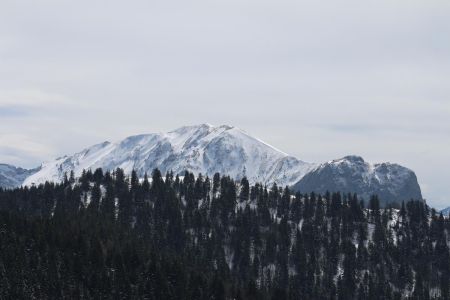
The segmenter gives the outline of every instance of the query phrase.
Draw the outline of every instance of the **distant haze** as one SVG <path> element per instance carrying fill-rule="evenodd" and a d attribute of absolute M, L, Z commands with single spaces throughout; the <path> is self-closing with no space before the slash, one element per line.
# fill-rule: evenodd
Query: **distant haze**
<path fill-rule="evenodd" d="M 170 1 L 61 1 L 3 0 L 0 4 L 0 162 L 31 168 L 63 154 L 70 154 L 103 140 L 117 140 L 130 135 L 171 130 L 184 125 L 204 123 L 234 125 L 278 148 L 305 161 L 320 162 L 356 153 L 371 162 L 392 161 L 414 169 L 428 203 L 438 209 L 450 205 L 450 3 L 446 0 L 311 1 L 265 0 Z"/>

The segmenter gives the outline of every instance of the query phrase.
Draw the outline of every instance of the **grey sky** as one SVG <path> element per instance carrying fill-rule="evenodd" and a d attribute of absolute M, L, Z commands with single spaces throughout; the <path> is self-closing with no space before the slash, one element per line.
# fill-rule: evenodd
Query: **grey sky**
<path fill-rule="evenodd" d="M 254 0 L 192 1 L 184 0 L 144 1 L 123 1 L 1 0 L 0 7 L 0 161 L 30 168 L 62 154 L 72 153 L 92 144 L 106 140 L 116 140 L 132 134 L 170 130 L 182 125 L 203 123 L 235 125 L 302 160 L 320 162 L 352 154 L 358 154 L 373 162 L 388 161 L 400 163 L 416 171 L 425 196 L 430 204 L 438 208 L 450 205 L 450 2 L 433 0 L 322 1 Z"/>

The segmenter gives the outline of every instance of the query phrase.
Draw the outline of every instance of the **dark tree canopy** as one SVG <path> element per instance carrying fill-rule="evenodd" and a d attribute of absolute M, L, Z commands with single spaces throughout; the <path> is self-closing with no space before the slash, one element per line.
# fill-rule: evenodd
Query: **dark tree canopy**
<path fill-rule="evenodd" d="M 450 299 L 449 219 L 431 210 L 422 202 L 408 201 L 397 208 L 380 208 L 380 198 L 372 197 L 365 208 L 356 195 L 335 193 L 302 195 L 274 185 L 269 188 L 260 184 L 251 185 L 245 177 L 237 183 L 229 177 L 216 174 L 211 178 L 187 172 L 180 177 L 169 172 L 164 175 L 158 170 L 140 180 L 135 171 L 128 177 L 120 168 L 109 173 L 99 169 L 94 171 L 86 170 L 78 180 L 70 173 L 63 182 L 0 191 L 0 299 L 369 299 Z"/>

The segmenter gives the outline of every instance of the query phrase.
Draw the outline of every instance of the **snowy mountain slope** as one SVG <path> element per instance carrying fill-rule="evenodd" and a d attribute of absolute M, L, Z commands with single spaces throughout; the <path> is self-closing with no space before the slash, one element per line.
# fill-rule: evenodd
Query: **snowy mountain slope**
<path fill-rule="evenodd" d="M 0 187 L 3 188 L 13 188 L 21 185 L 25 179 L 34 173 L 38 171 L 37 169 L 29 170 L 24 169 L 5 164 L 0 164 Z"/>
<path fill-rule="evenodd" d="M 441 214 L 442 212 L 443 216 L 449 216 L 450 212 L 450 207 L 448 207 L 440 211 Z"/>
<path fill-rule="evenodd" d="M 381 200 L 386 202 L 416 199 L 414 200 L 422 200 L 421 190 L 414 172 L 406 168 L 396 164 L 387 163 L 375 164 L 373 165 L 364 161 L 363 158 L 356 156 L 348 156 L 341 159 L 335 160 L 319 165 L 303 177 L 299 182 L 294 185 L 294 189 L 303 192 L 313 192 L 321 193 L 338 191 L 356 193 L 363 198 L 367 200 L 372 195 L 377 194 Z"/>
<path fill-rule="evenodd" d="M 225 125 L 215 127 L 208 124 L 204 124 L 196 126 L 186 126 L 170 132 L 132 136 L 115 143 L 106 142 L 93 146 L 71 156 L 66 156 L 43 164 L 38 172 L 30 176 L 24 181 L 25 185 L 42 183 L 48 180 L 55 181 L 61 180 L 66 172 L 74 171 L 76 176 L 80 175 L 83 169 L 92 169 L 101 168 L 111 170 L 122 167 L 128 174 L 135 168 L 141 177 L 145 172 L 150 173 L 156 166 L 164 173 L 171 170 L 177 174 L 181 174 L 188 170 L 197 174 L 201 173 L 211 176 L 217 172 L 239 179 L 245 174 L 251 182 L 271 183 L 275 182 L 281 185 L 290 185 L 295 183 L 314 167 L 314 164 L 306 163 L 286 154 L 234 127 Z"/>

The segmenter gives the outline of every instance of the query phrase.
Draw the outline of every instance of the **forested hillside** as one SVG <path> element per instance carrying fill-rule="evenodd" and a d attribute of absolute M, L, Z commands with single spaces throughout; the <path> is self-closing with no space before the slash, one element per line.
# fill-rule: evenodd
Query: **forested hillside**
<path fill-rule="evenodd" d="M 388 208 L 381 208 L 376 195 L 366 204 L 359 201 L 356 195 L 327 194 L 292 194 L 288 188 L 253 186 L 245 178 L 237 184 L 229 177 L 217 174 L 211 179 L 187 173 L 181 178 L 155 170 L 150 178 L 139 180 L 135 171 L 129 179 L 120 168 L 111 173 L 100 170 L 86 171 L 79 179 L 69 176 L 60 184 L 48 183 L 37 186 L 0 191 L 0 299 L 450 299 L 449 219 L 431 210 L 423 201 L 412 201 Z"/>

